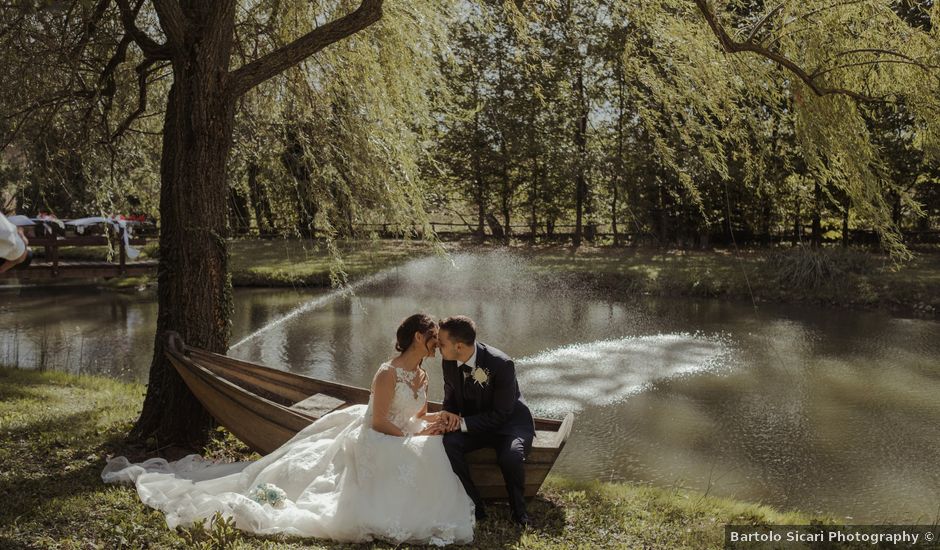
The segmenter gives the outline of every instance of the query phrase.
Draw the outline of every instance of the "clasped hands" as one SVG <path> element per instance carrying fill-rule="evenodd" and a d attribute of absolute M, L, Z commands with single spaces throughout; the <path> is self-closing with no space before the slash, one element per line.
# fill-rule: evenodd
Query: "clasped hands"
<path fill-rule="evenodd" d="M 418 435 L 442 435 L 449 432 L 455 431 L 459 431 L 461 426 L 461 416 L 447 411 L 443 411 L 426 415 L 434 418 Z"/>

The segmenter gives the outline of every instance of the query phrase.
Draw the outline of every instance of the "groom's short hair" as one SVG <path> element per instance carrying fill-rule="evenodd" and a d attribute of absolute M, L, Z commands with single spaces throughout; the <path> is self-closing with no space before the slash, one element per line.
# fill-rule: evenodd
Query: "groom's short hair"
<path fill-rule="evenodd" d="M 476 338 L 476 326 L 471 318 L 464 316 L 452 316 L 443 320 L 439 325 L 439 330 L 446 330 L 451 338 L 466 345 L 473 345 Z"/>

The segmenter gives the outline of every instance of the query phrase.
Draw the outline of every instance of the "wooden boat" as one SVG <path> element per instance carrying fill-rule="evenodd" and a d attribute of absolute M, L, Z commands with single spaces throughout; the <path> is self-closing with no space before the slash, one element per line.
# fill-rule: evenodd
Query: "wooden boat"
<path fill-rule="evenodd" d="M 315 420 L 329 412 L 357 404 L 367 404 L 370 390 L 362 388 L 320 380 L 251 363 L 186 345 L 177 333 L 169 332 L 166 350 L 167 356 L 194 395 L 220 424 L 258 453 L 267 454 L 280 446 Z M 572 427 L 573 414 L 569 413 L 563 420 L 535 418 L 536 435 L 532 449 L 526 460 L 526 496 L 534 497 L 566 443 Z M 472 477 L 484 498 L 507 498 L 503 478 L 492 449 L 482 449 L 468 455 Z M 429 402 L 428 408 L 432 413 L 441 409 L 441 403 Z"/>

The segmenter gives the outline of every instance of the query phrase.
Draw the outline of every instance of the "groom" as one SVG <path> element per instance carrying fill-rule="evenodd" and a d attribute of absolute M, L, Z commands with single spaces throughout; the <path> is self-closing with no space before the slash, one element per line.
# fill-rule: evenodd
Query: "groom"
<path fill-rule="evenodd" d="M 523 526 L 530 525 L 524 498 L 524 460 L 532 445 L 535 433 L 533 418 L 520 393 L 512 360 L 500 350 L 476 341 L 476 326 L 470 318 L 463 316 L 448 317 L 440 323 L 438 343 L 441 351 L 445 394 L 442 415 L 449 431 L 443 436 L 443 443 L 453 469 L 474 503 L 477 520 L 486 519 L 484 504 L 479 492 L 472 480 L 465 454 L 482 448 L 494 448 L 507 489 L 513 521 Z"/>

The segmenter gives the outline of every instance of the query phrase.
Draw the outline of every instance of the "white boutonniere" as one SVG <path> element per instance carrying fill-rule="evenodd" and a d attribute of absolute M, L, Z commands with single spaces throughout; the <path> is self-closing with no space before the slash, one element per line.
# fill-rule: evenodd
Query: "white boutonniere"
<path fill-rule="evenodd" d="M 488 383 L 489 379 L 489 373 L 487 370 L 480 367 L 475 367 L 471 374 L 471 376 L 475 383 L 476 383 L 482 387 Z"/>

